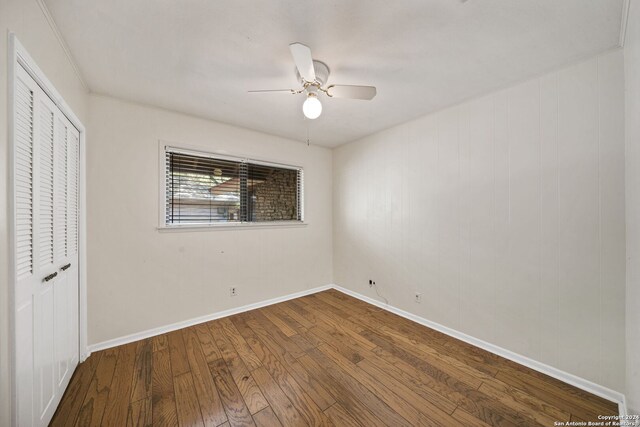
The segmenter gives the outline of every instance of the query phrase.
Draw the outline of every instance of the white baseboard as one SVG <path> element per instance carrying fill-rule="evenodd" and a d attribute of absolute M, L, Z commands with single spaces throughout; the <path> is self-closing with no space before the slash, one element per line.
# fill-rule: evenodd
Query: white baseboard
<path fill-rule="evenodd" d="M 179 322 L 91 345 L 89 348 L 90 352 L 102 350 L 155 336 L 209 321 L 256 309 L 327 290 L 332 288 L 358 299 L 417 323 L 435 330 L 532 369 L 552 377 L 583 390 L 618 404 L 620 416 L 627 415 L 626 400 L 623 394 L 592 382 L 503 348 L 434 322 L 384 303 L 372 298 L 334 284 L 330 284 L 275 298 Z"/>
<path fill-rule="evenodd" d="M 429 320 L 384 303 L 372 298 L 334 284 L 334 289 L 395 314 L 465 342 L 534 370 L 542 373 L 600 397 L 618 404 L 619 412 L 621 416 L 627 415 L 626 401 L 624 394 L 610 389 L 574 375 L 516 353 Z"/>
<path fill-rule="evenodd" d="M 308 295 L 331 289 L 333 285 L 326 285 L 286 295 L 239 307 L 218 312 L 179 322 L 147 330 L 94 344 L 89 346 L 89 355 L 93 352 L 110 348 L 155 336 L 209 321 L 252 310 Z"/>

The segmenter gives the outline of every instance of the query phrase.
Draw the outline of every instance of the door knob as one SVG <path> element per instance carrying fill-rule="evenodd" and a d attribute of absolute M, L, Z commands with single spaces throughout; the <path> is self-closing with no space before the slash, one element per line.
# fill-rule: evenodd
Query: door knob
<path fill-rule="evenodd" d="M 65 271 L 69 268 L 71 267 L 71 263 L 69 263 L 65 265 L 60 268 L 61 271 Z"/>
<path fill-rule="evenodd" d="M 49 275 L 44 278 L 44 282 L 48 282 L 57 276 L 57 274 L 59 273 L 55 272 Z"/>

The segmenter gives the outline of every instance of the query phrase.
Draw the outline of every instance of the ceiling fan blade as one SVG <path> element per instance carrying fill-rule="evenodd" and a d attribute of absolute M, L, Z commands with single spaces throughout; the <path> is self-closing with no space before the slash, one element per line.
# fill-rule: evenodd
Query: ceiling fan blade
<path fill-rule="evenodd" d="M 331 85 L 327 88 L 327 92 L 331 97 L 340 98 L 357 99 L 366 100 L 371 100 L 376 96 L 377 92 L 376 88 L 372 86 L 344 85 Z"/>
<path fill-rule="evenodd" d="M 296 92 L 292 89 L 278 89 L 276 90 L 249 90 L 248 93 L 288 93 L 293 94 Z"/>
<path fill-rule="evenodd" d="M 306 81 L 310 82 L 314 82 L 316 78 L 311 51 L 309 47 L 301 43 L 296 42 L 289 45 L 292 56 L 295 64 L 301 77 Z"/>

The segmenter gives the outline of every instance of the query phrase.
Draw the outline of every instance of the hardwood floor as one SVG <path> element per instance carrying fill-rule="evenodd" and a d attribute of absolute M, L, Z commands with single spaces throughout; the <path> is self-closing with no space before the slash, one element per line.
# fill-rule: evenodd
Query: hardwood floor
<path fill-rule="evenodd" d="M 92 354 L 76 371 L 52 422 L 52 426 L 294 426 L 317 425 L 354 426 L 447 426 L 451 425 L 470 426 L 554 425 L 555 421 L 596 421 L 598 415 L 617 415 L 617 405 L 534 371 L 330 289 L 324 292 L 202 324 Z"/>

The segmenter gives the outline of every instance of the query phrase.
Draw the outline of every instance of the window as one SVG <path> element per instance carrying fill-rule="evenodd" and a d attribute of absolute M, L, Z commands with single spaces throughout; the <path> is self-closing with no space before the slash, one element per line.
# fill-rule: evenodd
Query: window
<path fill-rule="evenodd" d="M 182 150 L 165 146 L 165 226 L 185 225 L 282 222 L 301 222 L 303 218 L 302 198 L 303 172 L 301 168 L 257 161 Z"/>

